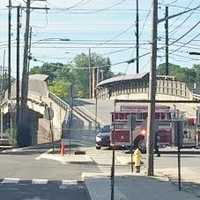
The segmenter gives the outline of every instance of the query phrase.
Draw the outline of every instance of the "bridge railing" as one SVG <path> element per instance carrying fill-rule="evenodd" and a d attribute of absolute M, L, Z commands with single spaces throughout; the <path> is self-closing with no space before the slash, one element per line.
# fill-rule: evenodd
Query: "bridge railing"
<path fill-rule="evenodd" d="M 105 99 L 109 98 L 110 97 L 116 97 L 122 95 L 126 95 L 140 93 L 148 93 L 149 86 L 148 81 L 149 80 L 143 80 L 139 79 L 141 80 L 123 81 L 119 82 L 121 83 L 115 83 L 107 85 L 101 85 L 98 89 L 98 98 Z M 177 96 L 178 97 L 191 99 L 192 97 L 192 93 L 187 86 L 187 84 L 183 82 L 175 80 L 159 79 L 158 77 L 157 82 L 157 94 L 161 94 L 173 96 Z"/>
<path fill-rule="evenodd" d="M 53 100 L 55 103 L 56 101 L 56 105 L 57 104 L 65 110 L 68 110 L 70 106 L 69 105 L 68 103 L 64 101 L 60 98 L 54 94 L 50 92 L 49 93 L 49 98 Z"/>
<path fill-rule="evenodd" d="M 92 127 L 92 124 L 95 124 L 95 119 L 88 114 L 81 110 L 81 108 L 77 107 L 73 107 L 73 109 L 74 113 L 78 115 L 90 123 L 88 124 L 91 124 Z M 49 98 L 51 99 L 57 104 L 65 110 L 66 110 L 66 111 L 70 109 L 70 105 L 69 103 L 64 101 L 60 98 L 54 94 L 50 92 L 49 94 Z"/>

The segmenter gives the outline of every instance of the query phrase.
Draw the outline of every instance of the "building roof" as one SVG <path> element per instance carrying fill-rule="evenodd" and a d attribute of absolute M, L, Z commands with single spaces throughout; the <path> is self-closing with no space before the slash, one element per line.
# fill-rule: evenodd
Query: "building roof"
<path fill-rule="evenodd" d="M 39 74 L 35 74 L 33 75 L 29 75 L 29 84 L 28 95 L 35 95 L 39 97 L 41 96 L 44 97 L 48 97 L 49 92 L 46 80 L 48 79 L 48 75 Z M 11 97 L 14 98 L 16 97 L 16 81 L 14 81 L 11 88 Z M 6 100 L 8 97 L 8 91 L 6 91 L 5 96 Z M 20 82 L 20 95 L 21 93 L 21 80 Z"/>
<path fill-rule="evenodd" d="M 29 80 L 33 80 L 46 81 L 48 79 L 48 75 L 42 74 L 33 74 L 29 75 Z"/>
<path fill-rule="evenodd" d="M 149 74 L 149 73 L 144 72 L 146 73 L 135 74 L 121 75 L 110 78 L 100 82 L 100 83 L 97 84 L 97 87 L 100 86 L 113 83 L 121 81 L 136 80 L 144 78 L 145 76 Z"/>

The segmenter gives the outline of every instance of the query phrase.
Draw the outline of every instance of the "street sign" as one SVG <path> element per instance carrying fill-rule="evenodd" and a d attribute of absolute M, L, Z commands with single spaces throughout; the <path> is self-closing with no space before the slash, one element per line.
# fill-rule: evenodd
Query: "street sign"
<path fill-rule="evenodd" d="M 47 107 L 44 112 L 44 118 L 48 120 L 52 120 L 54 117 L 54 112 L 52 108 L 51 107 Z"/>

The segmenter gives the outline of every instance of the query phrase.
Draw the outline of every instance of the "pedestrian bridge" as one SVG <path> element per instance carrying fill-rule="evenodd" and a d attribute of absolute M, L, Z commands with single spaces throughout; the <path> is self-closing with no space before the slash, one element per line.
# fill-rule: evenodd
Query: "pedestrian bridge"
<path fill-rule="evenodd" d="M 53 110 L 54 116 L 52 120 L 54 139 L 55 141 L 60 139 L 64 129 L 67 127 L 67 124 L 71 110 L 69 103 L 64 101 L 48 90 L 48 75 L 36 75 L 29 75 L 29 83 L 28 98 L 27 102 L 28 108 L 32 113 L 36 113 L 31 115 L 31 121 L 26 123 L 32 123 L 34 130 L 32 134 L 37 133 L 37 137 L 33 137 L 35 138 L 33 143 L 40 143 L 49 142 L 51 139 L 50 123 L 48 119 L 46 119 L 45 112 L 49 107 Z M 15 121 L 16 99 L 16 88 L 14 83 L 11 89 L 11 98 L 9 101 L 7 97 L 7 91 L 1 106 L 2 112 L 4 113 L 4 117 L 6 120 L 6 115 L 10 112 L 13 119 L 13 125 Z M 73 110 L 73 120 L 76 121 L 76 126 L 87 129 L 89 127 L 94 127 L 95 120 L 78 108 L 74 107 Z M 37 127 L 37 130 L 34 128 Z"/>
<path fill-rule="evenodd" d="M 111 118 L 110 114 L 114 109 L 114 99 L 137 100 L 144 100 L 149 98 L 148 94 L 149 80 L 149 76 L 148 72 L 143 74 L 135 75 L 119 76 L 108 79 L 98 83 L 96 93 L 97 91 L 97 96 L 96 100 L 92 99 L 75 99 L 73 110 L 73 127 L 84 130 L 88 133 L 88 129 L 90 130 L 95 128 L 97 124 L 102 125 L 111 124 Z M 37 129 L 32 132 L 37 134 L 33 143 L 38 143 L 49 142 L 51 137 L 50 125 L 49 120 L 46 119 L 44 114 L 47 107 L 51 107 L 54 113 L 54 116 L 52 121 L 54 137 L 54 140 L 59 140 L 63 132 L 68 125 L 71 108 L 68 102 L 64 101 L 48 90 L 48 76 L 44 75 L 30 75 L 29 80 L 28 101 L 27 103 L 29 110 L 35 114 L 31 122 Z M 156 100 L 200 100 L 200 95 L 194 93 L 187 87 L 186 83 L 177 80 L 173 77 L 157 76 L 157 89 Z M 4 112 L 5 119 L 8 112 L 15 113 L 16 95 L 16 89 L 14 83 L 11 90 L 12 91 L 11 100 L 8 101 L 7 94 L 6 94 L 1 107 L 3 114 Z M 196 115 L 197 104 L 193 104 L 176 104 L 176 107 L 187 114 L 188 116 L 192 116 Z M 12 113 L 13 121 L 15 116 Z M 171 108 L 175 105 L 170 104 Z"/>
<path fill-rule="evenodd" d="M 144 74 L 128 75 L 124 75 L 115 77 L 105 80 L 101 82 L 97 85 L 97 95 L 98 99 L 108 99 L 112 100 L 116 99 L 133 100 L 145 100 L 150 99 L 149 94 L 149 73 L 142 73 Z M 171 76 L 157 76 L 157 82 L 156 99 L 159 100 L 175 100 L 173 101 L 180 100 L 178 101 L 185 100 L 200 100 L 200 95 L 196 94 L 188 88 L 187 84 L 184 82 L 176 80 L 176 78 Z M 176 107 L 182 111 L 186 112 L 190 116 L 196 114 L 197 104 L 185 103 L 187 104 L 178 104 L 177 102 Z M 167 104 L 173 107 L 173 104 Z"/>

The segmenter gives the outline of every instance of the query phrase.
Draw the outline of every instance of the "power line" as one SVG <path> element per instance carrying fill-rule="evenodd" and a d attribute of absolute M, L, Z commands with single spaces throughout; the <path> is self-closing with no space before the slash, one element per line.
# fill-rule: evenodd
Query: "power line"
<path fill-rule="evenodd" d="M 130 50 L 134 47 L 128 47 L 130 48 L 115 50 L 117 51 L 113 51 L 106 53 L 102 54 L 104 55 L 109 55 L 118 53 Z"/>
<path fill-rule="evenodd" d="M 198 37 L 200 36 L 200 33 L 199 33 L 196 35 L 190 40 L 184 44 L 180 47 L 174 50 L 169 54 L 173 54 L 171 53 L 178 51 L 182 48 L 186 46 L 186 45 L 190 43 Z"/>
<path fill-rule="evenodd" d="M 184 23 L 186 22 L 190 19 L 193 14 L 194 11 L 190 13 L 182 22 L 170 31 L 170 35 L 171 34 L 178 31 L 176 30 L 179 29 L 182 25 L 186 24 Z"/>
<path fill-rule="evenodd" d="M 187 60 L 200 61 L 200 59 L 196 58 L 192 58 L 188 56 L 185 56 L 177 54 L 173 54 L 173 56 L 175 56 L 187 59 Z M 189 52 L 188 51 L 188 53 L 189 53 Z"/>
<path fill-rule="evenodd" d="M 166 5 L 168 5 L 168 6 L 173 4 L 177 2 L 179 0 L 174 0 Z"/>
<path fill-rule="evenodd" d="M 197 22 L 197 23 L 186 32 L 180 37 L 171 43 L 170 45 L 172 45 L 177 42 L 184 38 L 186 36 L 196 28 L 200 23 L 200 21 Z"/>
<path fill-rule="evenodd" d="M 100 9 L 99 9 L 95 11 L 90 13 L 92 14 L 96 13 L 101 12 L 112 9 L 113 8 L 124 3 L 124 2 L 128 0 L 121 0 L 116 3 L 110 6 Z"/>
<path fill-rule="evenodd" d="M 185 42 L 178 41 L 177 44 L 173 44 L 173 46 L 182 46 L 182 45 L 185 45 Z M 190 46 L 187 46 L 188 48 L 197 48 L 198 47 L 199 50 L 199 45 L 198 44 L 195 45 L 195 44 L 190 44 Z M 169 39 L 174 41 L 176 40 L 175 38 L 169 38 Z M 166 39 L 164 37 L 160 37 L 161 39 Z M 199 40 L 193 40 L 194 42 Z M 199 41 L 200 41 L 200 40 Z M 161 43 L 160 43 L 161 44 Z"/>
<path fill-rule="evenodd" d="M 179 22 L 179 19 L 183 16 L 179 15 L 181 16 L 176 17 L 173 23 L 173 24 L 177 22 L 178 20 Z M 188 7 L 192 4 L 193 0 L 191 0 L 187 5 L 186 7 Z M 186 8 L 183 10 L 186 11 L 188 9 Z M 194 12 L 193 10 L 192 13 Z"/>
<path fill-rule="evenodd" d="M 84 2 L 86 1 L 84 0 L 80 0 L 80 1 L 74 4 L 73 5 L 66 8 L 60 8 L 64 11 L 69 10 L 75 8 L 79 6 Z M 47 2 L 50 4 L 52 3 Z"/>
<path fill-rule="evenodd" d="M 170 7 L 176 8 L 187 9 L 193 9 L 191 7 L 187 6 L 174 5 L 172 4 L 170 5 L 162 3 L 159 3 L 159 5 L 167 6 L 168 5 Z M 191 6 L 191 3 L 190 4 Z"/>
<path fill-rule="evenodd" d="M 86 0 L 81 0 L 81 1 L 70 7 L 64 8 L 53 8 L 50 10 L 55 11 L 53 10 L 58 11 L 66 11 L 70 10 L 70 12 L 71 14 L 73 10 L 73 12 L 76 11 L 87 11 L 87 14 L 94 14 L 96 13 L 110 10 L 115 7 L 122 4 L 126 1 L 128 0 L 121 0 L 109 6 L 99 9 L 72 9 L 79 6 L 83 4 L 80 3 L 85 1 Z M 85 2 L 84 6 L 87 3 L 91 2 L 89 0 L 88 2 Z M 124 8 L 123 10 L 125 10 Z"/>
<path fill-rule="evenodd" d="M 145 26 L 149 17 L 150 17 L 151 13 L 151 9 L 150 8 L 144 20 L 144 22 L 142 26 L 142 30 L 141 28 L 142 31 L 140 33 L 140 38 L 142 36 Z M 152 5 L 151 6 L 152 8 Z"/>

